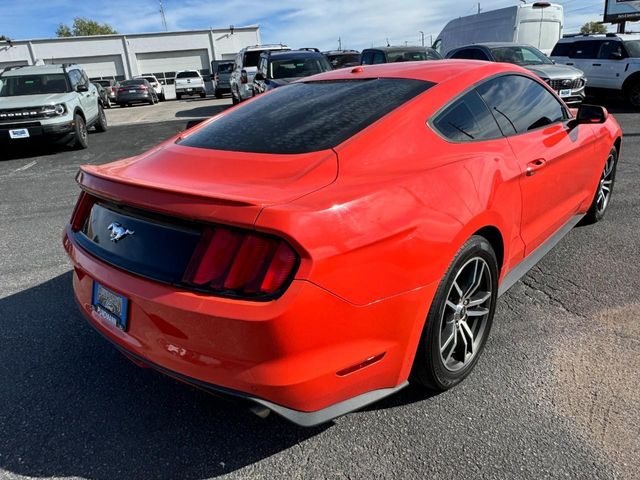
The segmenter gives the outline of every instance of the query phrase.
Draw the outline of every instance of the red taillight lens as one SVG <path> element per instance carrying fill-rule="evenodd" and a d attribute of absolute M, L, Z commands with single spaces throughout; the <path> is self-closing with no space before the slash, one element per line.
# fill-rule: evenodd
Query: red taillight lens
<path fill-rule="evenodd" d="M 140 85 L 138 88 L 142 90 L 148 90 L 148 87 L 145 85 Z"/>
<path fill-rule="evenodd" d="M 117 92 L 120 93 L 122 93 L 126 91 L 126 89 L 121 87 L 122 88 L 118 88 Z"/>
<path fill-rule="evenodd" d="M 71 218 L 71 227 L 73 231 L 79 231 L 83 226 L 93 206 L 96 202 L 96 198 L 89 194 L 83 191 L 80 195 Z"/>
<path fill-rule="evenodd" d="M 203 233 L 185 273 L 183 281 L 187 284 L 211 291 L 246 297 L 262 297 L 276 295 L 291 278 L 298 263 L 298 257 L 292 248 L 282 239 L 252 232 L 220 227 L 206 229 Z"/>

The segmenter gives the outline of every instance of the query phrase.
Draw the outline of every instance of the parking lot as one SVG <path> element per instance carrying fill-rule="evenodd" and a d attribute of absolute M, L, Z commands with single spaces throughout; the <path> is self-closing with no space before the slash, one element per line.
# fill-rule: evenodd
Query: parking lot
<path fill-rule="evenodd" d="M 640 466 L 640 326 L 639 271 L 640 257 L 640 159 L 640 116 L 610 104 L 625 132 L 613 201 L 606 219 L 597 225 L 575 228 L 534 270 L 500 299 L 492 332 L 476 370 L 461 386 L 433 397 L 411 388 L 327 425 L 305 430 L 273 416 L 261 420 L 237 404 L 222 400 L 131 364 L 87 325 L 74 304 L 69 263 L 61 245 L 61 231 L 68 220 L 79 192 L 73 178 L 80 164 L 99 164 L 137 154 L 183 129 L 188 119 L 213 115 L 230 103 L 229 99 L 213 100 L 209 98 L 109 110 L 110 130 L 89 135 L 90 149 L 79 151 L 48 151 L 40 148 L 10 153 L 0 164 L 0 189 L 2 281 L 0 285 L 0 478 L 86 478 L 97 479 L 174 478 L 197 479 L 224 476 L 228 478 L 537 478 L 637 479 Z"/>

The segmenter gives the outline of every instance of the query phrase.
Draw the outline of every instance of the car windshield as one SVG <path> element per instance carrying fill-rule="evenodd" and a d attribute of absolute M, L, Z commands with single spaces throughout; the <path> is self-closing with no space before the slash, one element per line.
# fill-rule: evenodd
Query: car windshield
<path fill-rule="evenodd" d="M 531 47 L 513 46 L 501 47 L 491 48 L 491 53 L 497 62 L 501 62 L 514 64 L 522 66 L 531 65 L 552 64 L 553 62 L 541 52 Z"/>
<path fill-rule="evenodd" d="M 182 71 L 184 72 L 179 72 L 176 76 L 176 78 L 194 78 L 199 76 L 198 72 L 192 71 Z"/>
<path fill-rule="evenodd" d="M 627 51 L 630 57 L 636 58 L 640 57 L 640 40 L 632 40 L 628 41 L 624 41 L 624 44 Z"/>
<path fill-rule="evenodd" d="M 389 51 L 387 54 L 387 62 L 390 63 L 396 62 L 417 61 L 433 60 L 441 58 L 439 54 L 434 50 L 426 49 L 424 50 L 409 50 L 405 51 L 403 50 L 399 50 Z"/>
<path fill-rule="evenodd" d="M 289 58 L 288 59 L 276 60 L 271 61 L 269 67 L 269 78 L 276 79 L 304 77 L 330 70 L 332 70 L 327 60 L 323 58 L 303 58 L 299 59 Z"/>
<path fill-rule="evenodd" d="M 345 65 L 360 64 L 360 54 L 353 53 L 355 54 L 349 54 L 329 55 L 328 57 L 331 64 L 334 68 L 339 68 Z"/>
<path fill-rule="evenodd" d="M 220 73 L 231 73 L 233 70 L 233 63 L 227 63 L 223 64 L 219 64 L 217 67 L 217 72 Z"/>
<path fill-rule="evenodd" d="M 61 73 L 59 74 L 45 74 L 33 75 L 11 76 L 3 77 L 1 85 L 0 96 L 1 97 L 42 94 L 48 94 L 63 93 L 69 91 L 67 80 L 65 75 Z"/>
<path fill-rule="evenodd" d="M 143 79 L 144 79 L 151 83 L 157 83 L 157 80 L 155 78 L 151 77 L 143 77 Z"/>
<path fill-rule="evenodd" d="M 222 115 L 178 142 L 182 146 L 231 151 L 279 154 L 296 154 L 328 149 L 336 146 L 411 99 L 429 89 L 434 83 L 411 79 L 382 78 L 378 79 L 323 81 L 295 83 L 278 88 Z"/>

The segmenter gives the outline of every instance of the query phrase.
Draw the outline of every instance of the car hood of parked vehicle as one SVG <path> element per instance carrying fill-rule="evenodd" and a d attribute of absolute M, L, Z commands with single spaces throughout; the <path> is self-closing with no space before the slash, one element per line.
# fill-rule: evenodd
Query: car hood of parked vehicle
<path fill-rule="evenodd" d="M 34 107 L 46 105 L 64 103 L 73 100 L 73 92 L 69 92 L 67 93 L 42 94 L 11 96 L 6 96 L 0 97 L 0 107 L 9 109 L 14 108 L 20 108 L 33 106 Z"/>
<path fill-rule="evenodd" d="M 583 76 L 583 72 L 576 68 L 570 66 L 558 64 L 547 64 L 543 65 L 529 65 L 524 67 L 543 78 L 554 79 L 574 79 Z"/>
<path fill-rule="evenodd" d="M 182 146 L 174 143 L 168 143 L 140 155 L 104 165 L 85 165 L 80 168 L 82 172 L 112 181 L 150 189 L 167 191 L 204 198 L 234 202 L 239 204 L 264 206 L 287 203 L 329 185 L 336 179 L 338 171 L 337 158 L 334 151 L 326 150 L 302 154 L 289 154 L 285 155 L 224 151 Z"/>

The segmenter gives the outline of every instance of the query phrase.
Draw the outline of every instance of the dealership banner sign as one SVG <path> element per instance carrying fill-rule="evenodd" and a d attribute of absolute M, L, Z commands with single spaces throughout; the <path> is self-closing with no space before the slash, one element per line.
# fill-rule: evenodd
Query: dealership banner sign
<path fill-rule="evenodd" d="M 633 21 L 636 20 L 640 20 L 640 0 L 606 0 L 605 4 L 604 21 L 607 22 L 617 22 L 625 20 Z"/>

